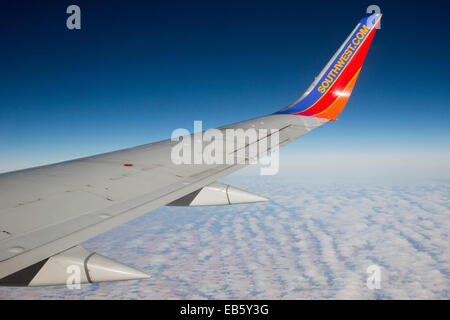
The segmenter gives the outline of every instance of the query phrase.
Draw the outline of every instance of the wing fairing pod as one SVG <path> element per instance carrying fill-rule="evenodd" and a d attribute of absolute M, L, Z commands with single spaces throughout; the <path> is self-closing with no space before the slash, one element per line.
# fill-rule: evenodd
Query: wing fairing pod
<path fill-rule="evenodd" d="M 0 280 L 0 285 L 5 286 L 27 286 L 31 287 L 38 286 L 48 286 L 65 285 L 82 284 L 111 281 L 130 280 L 134 280 L 150 278 L 150 276 L 140 271 L 96 253 L 88 250 L 80 246 L 76 246 L 67 250 L 19 271 L 7 277 Z"/>
<path fill-rule="evenodd" d="M 187 195 L 179 199 L 168 204 L 168 206 L 212 206 L 225 205 L 251 203 L 268 201 L 268 199 L 240 189 L 219 182 L 215 182 Z"/>
<path fill-rule="evenodd" d="M 362 19 L 341 46 L 304 94 L 296 101 L 287 107 L 277 112 L 276 114 L 290 114 L 335 120 L 345 106 L 353 89 L 377 27 L 381 18 L 381 14 L 374 14 L 370 16 Z"/>

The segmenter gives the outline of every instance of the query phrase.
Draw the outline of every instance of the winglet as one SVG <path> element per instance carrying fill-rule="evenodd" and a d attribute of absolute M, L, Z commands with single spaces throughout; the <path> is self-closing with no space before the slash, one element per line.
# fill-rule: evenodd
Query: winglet
<path fill-rule="evenodd" d="M 308 89 L 299 99 L 292 104 L 276 113 L 277 114 L 292 114 L 306 116 L 310 116 L 332 120 L 336 118 L 343 109 L 352 91 L 377 27 L 382 15 L 380 14 L 374 14 L 361 20 Z"/>
<path fill-rule="evenodd" d="M 69 249 L 10 275 L 5 278 L 0 279 L 0 286 L 50 286 L 91 283 L 97 282 L 144 279 L 151 278 L 145 273 L 86 249 L 80 246 L 76 246 Z"/>

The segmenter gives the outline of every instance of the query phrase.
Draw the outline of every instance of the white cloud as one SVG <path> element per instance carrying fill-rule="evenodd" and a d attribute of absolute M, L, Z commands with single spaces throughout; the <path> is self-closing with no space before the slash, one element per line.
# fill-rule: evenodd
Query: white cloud
<path fill-rule="evenodd" d="M 273 299 L 312 299 L 316 298 L 353 299 L 395 298 L 400 299 L 448 299 L 450 286 L 449 197 L 449 184 L 437 182 L 411 185 L 355 184 L 312 184 L 272 177 L 232 178 L 238 181 L 235 185 L 271 198 L 269 203 L 209 208 L 161 208 L 137 220 L 89 241 L 85 245 L 92 250 L 144 270 L 152 275 L 151 280 L 99 284 L 94 286 L 83 286 L 82 290 L 69 292 L 64 288 L 0 288 L 0 298 L 94 298 L 203 299 L 207 298 L 226 299 L 262 298 Z M 373 264 L 380 265 L 382 272 L 381 289 L 372 291 L 366 287 L 367 267 Z"/>

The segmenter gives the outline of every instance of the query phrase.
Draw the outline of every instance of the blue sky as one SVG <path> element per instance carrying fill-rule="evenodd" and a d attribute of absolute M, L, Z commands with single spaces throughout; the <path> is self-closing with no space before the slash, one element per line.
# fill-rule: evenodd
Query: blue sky
<path fill-rule="evenodd" d="M 4 4 L 0 16 L 2 47 L 0 54 L 0 172 L 94 154 L 168 138 L 175 128 L 193 129 L 193 120 L 203 120 L 206 129 L 274 112 L 289 104 L 302 94 L 373 2 L 347 1 L 303 4 L 298 1 L 228 1 L 223 3 L 207 1 L 184 2 L 69 1 L 47 2 L 18 1 L 13 4 Z M 432 168 L 431 178 L 449 177 L 449 108 L 450 82 L 448 78 L 450 47 L 445 35 L 450 6 L 437 2 L 376 1 L 383 14 L 382 29 L 377 31 L 352 96 L 338 121 L 315 131 L 287 147 L 283 152 L 292 164 L 303 156 L 330 160 L 325 165 L 328 169 L 339 157 L 342 171 L 348 161 L 370 171 L 369 161 L 384 159 L 378 166 L 409 167 L 411 173 Z M 65 25 L 67 7 L 70 3 L 81 6 L 82 30 L 68 31 Z"/>

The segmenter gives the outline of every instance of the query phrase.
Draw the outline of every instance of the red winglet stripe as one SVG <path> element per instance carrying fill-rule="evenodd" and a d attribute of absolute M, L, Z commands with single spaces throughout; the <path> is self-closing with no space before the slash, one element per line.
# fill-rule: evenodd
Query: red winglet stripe
<path fill-rule="evenodd" d="M 365 57 L 367 53 L 376 30 L 376 28 L 371 30 L 369 36 L 365 40 L 363 44 L 342 73 L 325 95 L 312 106 L 304 111 L 297 113 L 297 115 L 312 116 L 322 112 L 328 108 L 334 101 L 340 97 L 340 93 L 346 88 L 350 81 L 354 78 L 355 74 L 359 71 L 364 61 Z"/>

